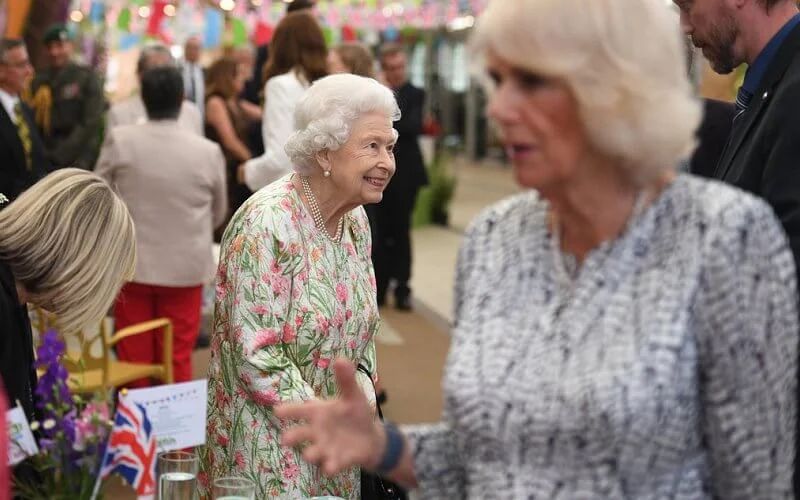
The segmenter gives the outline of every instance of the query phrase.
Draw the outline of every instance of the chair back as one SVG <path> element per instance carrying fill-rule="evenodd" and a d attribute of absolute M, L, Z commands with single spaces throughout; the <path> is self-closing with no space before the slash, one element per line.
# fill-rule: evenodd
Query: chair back
<path fill-rule="evenodd" d="M 52 329 L 59 333 L 66 346 L 66 352 L 63 362 L 69 372 L 78 372 L 86 370 L 101 369 L 105 371 L 109 363 L 111 321 L 110 318 L 105 318 L 96 326 L 72 333 L 63 333 L 58 324 L 57 316 L 37 306 L 34 306 L 32 323 L 40 336 L 45 332 Z"/>
<path fill-rule="evenodd" d="M 70 375 L 70 387 L 73 392 L 92 392 L 98 390 L 111 390 L 136 380 L 150 378 L 160 379 L 165 384 L 174 383 L 173 359 L 173 331 L 171 319 L 159 318 L 139 323 L 114 332 L 111 318 L 105 318 L 96 327 L 71 334 L 61 335 L 67 347 L 63 363 Z M 152 364 L 120 361 L 114 357 L 112 350 L 117 343 L 124 339 L 148 333 L 158 330 L 163 337 L 162 363 Z M 31 324 L 35 331 L 36 345 L 40 343 L 41 334 L 52 328 L 59 332 L 57 317 L 39 307 L 34 307 L 31 311 Z"/>

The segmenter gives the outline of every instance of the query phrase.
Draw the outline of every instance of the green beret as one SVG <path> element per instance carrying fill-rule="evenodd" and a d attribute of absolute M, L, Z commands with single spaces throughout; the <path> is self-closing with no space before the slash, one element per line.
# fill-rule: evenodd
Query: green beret
<path fill-rule="evenodd" d="M 53 25 L 45 32 L 43 41 L 45 45 L 58 41 L 64 42 L 70 40 L 70 34 L 67 28 L 63 25 Z"/>

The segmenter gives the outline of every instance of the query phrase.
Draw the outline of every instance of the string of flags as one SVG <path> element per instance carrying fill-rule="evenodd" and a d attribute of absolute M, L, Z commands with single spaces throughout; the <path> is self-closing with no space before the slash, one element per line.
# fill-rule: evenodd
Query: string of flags
<path fill-rule="evenodd" d="M 222 46 L 240 46 L 250 43 L 257 45 L 268 43 L 276 25 L 286 12 L 286 0 L 74 0 L 70 18 L 79 31 L 95 33 L 105 30 L 111 49 L 128 50 L 148 40 L 158 40 L 167 44 L 181 43 L 190 36 L 201 36 L 205 48 L 216 48 Z M 470 27 L 476 16 L 485 9 L 488 0 L 319 0 L 315 12 L 329 41 L 362 39 L 365 33 L 380 33 L 384 39 L 396 39 L 411 30 L 429 30 L 445 26 L 455 29 Z"/>

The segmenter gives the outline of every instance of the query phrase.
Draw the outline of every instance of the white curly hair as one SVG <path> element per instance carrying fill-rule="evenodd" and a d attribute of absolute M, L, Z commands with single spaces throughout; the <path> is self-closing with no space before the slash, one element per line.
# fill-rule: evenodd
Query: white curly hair
<path fill-rule="evenodd" d="M 316 155 L 325 150 L 336 151 L 349 139 L 352 124 L 363 114 L 375 112 L 384 113 L 394 121 L 400 120 L 400 111 L 393 93 L 390 89 L 373 79 L 350 74 L 336 74 L 317 80 L 306 92 L 297 105 L 294 115 L 294 132 L 285 143 L 285 151 L 292 163 L 296 172 L 301 175 L 310 175 L 317 166 Z M 393 131 L 396 140 L 397 132 Z"/>

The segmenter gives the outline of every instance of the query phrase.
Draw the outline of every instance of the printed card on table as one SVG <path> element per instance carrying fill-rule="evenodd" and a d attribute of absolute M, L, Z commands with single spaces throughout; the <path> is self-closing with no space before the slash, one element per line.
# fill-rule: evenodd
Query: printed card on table
<path fill-rule="evenodd" d="M 6 422 L 8 438 L 8 466 L 14 466 L 29 457 L 38 454 L 39 450 L 30 428 L 29 424 L 22 408 L 18 406 L 6 412 Z"/>
<path fill-rule="evenodd" d="M 150 388 L 129 390 L 126 397 L 130 400 L 144 406 L 147 416 L 153 427 L 159 452 L 164 452 L 204 445 L 206 433 L 207 393 L 207 380 L 198 380 L 190 382 L 158 386 Z"/>

